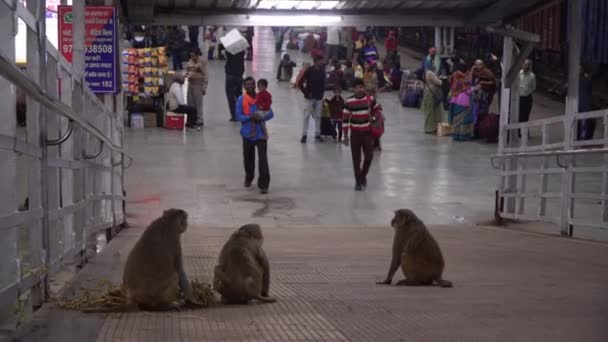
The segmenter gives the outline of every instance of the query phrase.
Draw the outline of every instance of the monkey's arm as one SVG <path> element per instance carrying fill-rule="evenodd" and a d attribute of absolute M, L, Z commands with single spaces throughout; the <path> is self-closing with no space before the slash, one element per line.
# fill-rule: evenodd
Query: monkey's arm
<path fill-rule="evenodd" d="M 262 291 L 261 295 L 265 297 L 269 296 L 269 287 L 270 277 L 269 264 L 268 259 L 263 249 L 259 248 L 257 255 L 258 262 L 259 262 L 262 268 L 263 272 L 263 282 Z"/>
<path fill-rule="evenodd" d="M 403 242 L 404 238 L 397 230 L 394 237 L 392 252 L 392 257 L 389 269 L 387 276 L 385 280 L 381 282 L 377 282 L 377 284 L 383 284 L 390 285 L 395 273 L 399 267 L 401 262 L 401 255 L 403 251 Z"/>
<path fill-rule="evenodd" d="M 177 255 L 175 260 L 176 264 L 176 271 L 178 272 L 179 280 L 179 285 L 182 292 L 186 301 L 186 304 L 191 305 L 195 305 L 199 304 L 194 297 L 190 284 L 184 270 L 183 265 L 182 253 L 181 248 L 181 243 L 178 247 Z"/>

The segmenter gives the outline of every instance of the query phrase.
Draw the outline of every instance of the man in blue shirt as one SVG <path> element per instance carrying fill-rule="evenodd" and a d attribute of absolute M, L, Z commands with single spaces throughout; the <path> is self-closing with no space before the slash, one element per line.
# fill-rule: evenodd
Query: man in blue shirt
<path fill-rule="evenodd" d="M 258 151 L 259 174 L 258 181 L 258 187 L 263 195 L 268 192 L 270 177 L 267 156 L 267 135 L 264 127 L 264 123 L 273 118 L 274 114 L 270 109 L 263 117 L 255 102 L 256 96 L 256 84 L 255 79 L 251 77 L 247 77 L 244 81 L 245 94 L 241 95 L 238 99 L 236 105 L 236 119 L 242 123 L 241 133 L 243 140 L 243 154 L 245 173 L 245 178 L 244 187 L 250 187 L 255 176 L 255 152 L 256 146 Z"/>

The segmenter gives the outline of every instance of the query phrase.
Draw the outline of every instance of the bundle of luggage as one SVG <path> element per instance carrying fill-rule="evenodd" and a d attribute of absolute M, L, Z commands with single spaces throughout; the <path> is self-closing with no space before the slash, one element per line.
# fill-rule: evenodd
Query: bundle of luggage
<path fill-rule="evenodd" d="M 400 89 L 400 93 L 399 96 L 401 104 L 405 107 L 419 108 L 423 94 L 424 88 L 424 83 L 417 78 L 415 73 L 412 73 L 408 70 L 403 73 Z"/>

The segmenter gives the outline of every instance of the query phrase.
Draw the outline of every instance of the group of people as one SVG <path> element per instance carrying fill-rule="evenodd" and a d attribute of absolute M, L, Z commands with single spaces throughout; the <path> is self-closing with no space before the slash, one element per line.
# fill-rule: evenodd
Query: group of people
<path fill-rule="evenodd" d="M 438 55 L 435 48 L 431 48 L 422 65 L 425 85 L 422 107 L 425 117 L 424 132 L 430 134 L 436 134 L 438 122 L 448 122 L 452 127 L 452 139 L 459 141 L 466 141 L 483 135 L 486 127 L 483 123 L 485 119 L 490 117 L 490 107 L 494 98 L 498 98 L 500 107 L 500 91 L 502 70 L 500 62 L 492 53 L 485 60 L 477 59 L 472 67 L 468 68 L 461 58 L 452 58 L 447 66 Z M 530 59 L 526 59 L 518 75 L 519 79 L 519 122 L 528 122 L 533 108 L 534 94 L 537 89 L 536 75 L 533 70 L 533 64 Z M 586 112 L 591 110 L 591 72 L 582 64 L 579 85 L 579 97 L 578 112 Z M 589 140 L 593 138 L 596 124 L 595 119 L 577 120 L 577 140 Z M 443 103 L 447 102 L 447 118 L 444 118 Z M 494 127 L 492 134 L 497 139 L 498 127 Z M 493 127 L 499 124 L 495 121 Z"/>
<path fill-rule="evenodd" d="M 422 63 L 423 78 L 425 86 L 422 102 L 422 110 L 425 116 L 424 127 L 424 132 L 428 134 L 436 134 L 439 122 L 448 122 L 452 127 L 452 139 L 460 141 L 465 141 L 474 138 L 479 132 L 479 123 L 489 114 L 491 104 L 499 86 L 499 71 L 486 65 L 487 63 L 479 59 L 475 61 L 474 65 L 469 69 L 461 58 L 453 58 L 447 67 L 438 54 L 436 48 L 432 47 Z M 448 107 L 447 119 L 444 114 L 444 105 L 447 101 Z M 531 92 L 534 87 L 531 83 Z"/>

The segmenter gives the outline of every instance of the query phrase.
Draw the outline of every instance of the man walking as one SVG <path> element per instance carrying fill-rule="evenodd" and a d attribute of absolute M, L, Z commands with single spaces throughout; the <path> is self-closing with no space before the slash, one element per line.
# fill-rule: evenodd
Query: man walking
<path fill-rule="evenodd" d="M 167 95 L 168 103 L 167 105 L 170 112 L 187 114 L 187 122 L 186 126 L 189 128 L 193 128 L 197 129 L 200 128 L 196 126 L 197 116 L 197 111 L 195 107 L 186 105 L 186 101 L 184 99 L 184 94 L 183 89 L 184 79 L 180 72 L 176 72 L 174 75 L 173 82 L 171 86 Z"/>
<path fill-rule="evenodd" d="M 519 77 L 520 84 L 519 87 L 520 92 L 519 105 L 519 122 L 528 122 L 533 104 L 533 94 L 536 89 L 536 79 L 535 74 L 531 71 L 532 65 L 532 60 L 526 59 L 520 72 Z"/>
<path fill-rule="evenodd" d="M 225 87 L 226 94 L 230 112 L 230 121 L 234 122 L 238 121 L 235 116 L 236 110 L 235 108 L 237 99 L 242 93 L 243 81 L 245 52 L 243 51 L 233 55 L 230 52 L 226 51 L 226 57 L 225 72 L 226 76 Z"/>
<path fill-rule="evenodd" d="M 313 117 L 315 125 L 315 140 L 318 142 L 324 142 L 320 135 L 321 131 L 321 119 L 323 99 L 326 79 L 326 74 L 322 56 L 316 56 L 314 59 L 314 65 L 308 68 L 298 82 L 298 87 L 302 92 L 306 100 L 306 104 L 304 112 L 303 125 L 301 143 L 306 143 L 310 116 Z"/>
<path fill-rule="evenodd" d="M 371 111 L 379 111 L 380 107 L 373 96 L 368 95 L 365 90 L 364 80 L 360 79 L 356 79 L 354 83 L 354 95 L 347 99 L 344 106 L 343 117 L 343 122 L 344 142 L 348 145 L 349 141 L 348 134 L 350 130 L 350 141 L 354 175 L 356 183 L 355 188 L 356 191 L 362 191 L 366 189 L 367 185 L 367 175 L 373 159 L 374 140 L 371 133 L 371 124 L 370 120 L 372 115 Z M 361 165 L 361 153 L 363 152 L 364 158 L 363 165 Z"/>
<path fill-rule="evenodd" d="M 255 176 L 255 150 L 257 147 L 258 155 L 259 174 L 257 185 L 263 195 L 268 192 L 270 177 L 267 155 L 267 136 L 264 127 L 264 123 L 273 118 L 274 115 L 271 109 L 263 114 L 260 113 L 256 104 L 256 84 L 255 79 L 251 77 L 247 77 L 244 81 L 245 94 L 239 97 L 236 104 L 236 117 L 242 124 L 241 133 L 243 141 L 243 155 L 245 174 L 244 187 L 250 187 Z"/>

